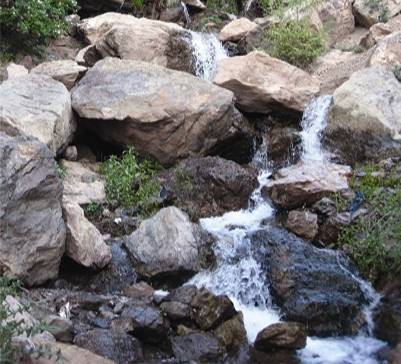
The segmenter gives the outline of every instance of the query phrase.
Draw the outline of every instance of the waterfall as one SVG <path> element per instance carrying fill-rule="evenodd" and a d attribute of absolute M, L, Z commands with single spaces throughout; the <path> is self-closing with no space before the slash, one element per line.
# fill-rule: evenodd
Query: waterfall
<path fill-rule="evenodd" d="M 186 23 L 189 24 L 191 23 L 191 19 L 189 14 L 188 9 L 186 5 L 182 0 L 181 3 L 181 4 L 183 11 Z"/>
<path fill-rule="evenodd" d="M 259 169 L 259 185 L 250 198 L 249 208 L 237 211 L 232 211 L 220 216 L 201 219 L 200 224 L 216 238 L 215 251 L 217 266 L 211 270 L 207 270 L 199 273 L 191 279 L 188 283 L 207 288 L 216 294 L 227 294 L 233 302 L 236 309 L 242 311 L 249 342 L 252 343 L 260 330 L 273 323 L 280 321 L 280 310 L 272 304 L 272 299 L 262 271 L 250 241 L 247 237 L 248 233 L 260 229 L 274 214 L 274 208 L 261 196 L 261 190 L 270 176 L 266 145 L 265 140 L 254 155 L 253 165 Z M 324 338 L 308 337 L 306 347 L 298 352 L 298 356 L 302 364 L 380 364 L 374 355 L 387 344 L 372 337 L 373 327 L 372 311 L 379 301 L 380 297 L 369 283 L 346 269 L 348 275 L 358 282 L 369 302 L 364 311 L 367 324 L 367 330 L 363 330 L 356 336 L 351 336 Z M 313 100 L 308 104 L 302 121 L 303 129 L 304 152 L 303 159 L 322 162 L 326 158 L 321 148 L 320 135 L 326 124 L 327 113 L 331 102 L 331 96 L 322 96 Z M 328 254 L 337 254 L 337 252 L 328 250 Z M 339 260 L 339 269 L 345 269 Z"/>
<path fill-rule="evenodd" d="M 327 119 L 329 110 L 332 100 L 332 95 L 325 95 L 315 98 L 313 98 L 306 106 L 301 123 L 302 129 L 301 135 L 302 137 L 302 148 L 303 146 L 302 160 L 309 161 L 324 162 L 327 158 L 322 148 L 321 141 L 321 135 L 327 125 Z"/>
<path fill-rule="evenodd" d="M 228 57 L 227 53 L 222 44 L 215 35 L 195 32 L 191 31 L 191 45 L 194 61 L 195 75 L 203 79 L 211 81 L 214 77 L 217 70 L 218 63 L 220 60 Z"/>

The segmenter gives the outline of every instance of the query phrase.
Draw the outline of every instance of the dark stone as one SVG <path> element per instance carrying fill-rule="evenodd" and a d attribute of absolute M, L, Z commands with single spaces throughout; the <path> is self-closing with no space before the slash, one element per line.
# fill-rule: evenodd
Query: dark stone
<path fill-rule="evenodd" d="M 215 334 L 227 351 L 233 352 L 237 352 L 245 346 L 248 346 L 247 333 L 244 325 L 243 316 L 241 312 L 240 312 L 231 319 L 224 322 L 218 327 L 214 331 Z"/>
<path fill-rule="evenodd" d="M 121 313 L 121 318 L 131 321 L 133 326 L 132 334 L 140 339 L 140 340 L 154 344 L 162 342 L 167 336 L 169 328 L 169 323 L 163 316 L 159 309 L 150 305 L 144 305 L 139 302 L 133 302 Z"/>
<path fill-rule="evenodd" d="M 383 296 L 381 301 L 374 312 L 375 330 L 375 334 L 378 338 L 387 342 L 392 346 L 395 346 L 401 342 L 401 284 L 400 282 L 388 288 L 383 292 Z"/>
<path fill-rule="evenodd" d="M 175 358 L 183 361 L 198 360 L 202 363 L 211 363 L 215 362 L 219 359 L 223 352 L 218 339 L 210 333 L 202 332 L 194 332 L 181 336 L 176 336 L 171 338 L 172 350 Z"/>
<path fill-rule="evenodd" d="M 76 336 L 74 342 L 76 345 L 93 352 L 99 355 L 107 358 L 119 364 L 137 363 L 138 361 L 142 359 L 142 349 L 138 340 L 131 336 L 123 333 L 119 333 L 108 330 L 100 329 L 95 329 Z"/>
<path fill-rule="evenodd" d="M 295 163 L 299 158 L 299 149 L 301 142 L 301 137 L 297 129 L 291 127 L 287 127 L 273 126 L 269 131 L 267 135 L 267 143 L 268 155 L 270 160 L 274 161 L 276 167 L 283 167 L 289 164 Z"/>
<path fill-rule="evenodd" d="M 179 302 L 173 301 L 169 302 L 163 302 L 160 306 L 161 310 L 167 315 L 170 320 L 175 321 L 179 321 L 187 319 L 190 319 L 190 306 L 187 304 Z"/>
<path fill-rule="evenodd" d="M 192 316 L 197 325 L 203 330 L 208 330 L 216 328 L 221 323 L 233 317 L 236 313 L 234 306 L 230 299 L 224 295 L 216 296 L 206 289 L 202 287 L 197 293 L 192 300 L 191 304 L 192 308 Z"/>
<path fill-rule="evenodd" d="M 269 326 L 259 332 L 253 346 L 259 350 L 268 352 L 273 350 L 280 349 L 298 350 L 305 347 L 307 338 L 305 325 L 293 322 L 281 322 Z"/>
<path fill-rule="evenodd" d="M 175 202 L 176 205 L 190 214 L 190 216 L 198 218 L 222 214 L 227 211 L 236 210 L 246 207 L 251 194 L 258 184 L 256 170 L 242 167 L 234 162 L 217 157 L 207 157 L 205 158 L 191 158 L 180 162 L 176 168 L 163 172 L 160 177 L 161 183 L 164 188 Z"/>
<path fill-rule="evenodd" d="M 249 234 L 252 245 L 257 251 L 258 259 L 265 270 L 272 295 L 283 313 L 285 320 L 304 323 L 307 327 L 308 334 L 320 336 L 347 335 L 356 334 L 364 323 L 363 316 L 363 307 L 368 302 L 359 285 L 352 277 L 350 272 L 356 273 L 350 261 L 343 253 L 317 248 L 283 229 L 272 227 Z"/>

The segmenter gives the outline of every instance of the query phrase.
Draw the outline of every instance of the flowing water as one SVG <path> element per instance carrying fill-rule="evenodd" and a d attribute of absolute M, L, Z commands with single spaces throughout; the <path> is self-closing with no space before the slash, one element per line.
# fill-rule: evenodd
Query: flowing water
<path fill-rule="evenodd" d="M 220 60 L 228 57 L 227 53 L 222 44 L 214 34 L 210 34 L 195 32 L 191 31 L 191 45 L 193 54 L 195 69 L 195 75 L 203 79 L 211 81 L 214 77 L 217 70 L 217 67 Z"/>
<path fill-rule="evenodd" d="M 204 271 L 195 276 L 189 283 L 202 287 L 206 287 L 216 294 L 227 294 L 234 303 L 236 309 L 242 311 L 249 342 L 253 342 L 258 332 L 265 327 L 280 320 L 280 310 L 272 304 L 272 300 L 264 278 L 265 274 L 258 263 L 246 234 L 261 228 L 262 223 L 274 217 L 274 209 L 261 197 L 261 188 L 266 182 L 270 175 L 265 142 L 255 154 L 253 163 L 259 170 L 259 186 L 254 192 L 251 197 L 248 209 L 229 212 L 221 216 L 202 219 L 200 224 L 216 238 L 215 251 L 218 267 L 211 271 Z M 352 337 L 346 337 L 320 338 L 308 337 L 306 348 L 298 352 L 301 362 L 307 364 L 379 364 L 374 354 L 386 344 L 372 337 L 373 326 L 372 311 L 379 301 L 380 297 L 369 284 L 357 276 L 347 271 L 350 276 L 358 282 L 366 297 L 370 302 L 365 309 L 367 327 L 359 335 Z M 320 135 L 326 124 L 327 112 L 331 102 L 331 96 L 323 96 L 311 101 L 306 109 L 302 123 L 304 129 L 303 136 L 303 159 L 324 162 L 326 157 L 321 147 Z M 345 269 L 338 257 L 339 269 Z M 337 254 L 336 252 L 327 250 L 328 254 Z"/>
<path fill-rule="evenodd" d="M 185 18 L 186 24 L 190 24 L 191 22 L 191 18 L 189 14 L 188 9 L 186 5 L 182 0 L 181 2 L 181 6 L 183 10 L 183 13 Z"/>

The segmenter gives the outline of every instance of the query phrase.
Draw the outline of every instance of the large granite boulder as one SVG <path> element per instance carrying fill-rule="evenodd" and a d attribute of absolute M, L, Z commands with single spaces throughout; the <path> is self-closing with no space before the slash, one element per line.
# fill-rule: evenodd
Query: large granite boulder
<path fill-rule="evenodd" d="M 229 58 L 220 61 L 214 81 L 217 85 L 230 90 L 235 93 L 237 106 L 246 112 L 263 113 L 269 113 L 273 111 L 283 111 L 297 113 L 302 113 L 307 102 L 315 95 L 319 92 L 319 85 L 317 81 L 304 71 L 283 61 L 279 60 L 259 51 L 255 51 L 247 55 Z"/>
<path fill-rule="evenodd" d="M 193 155 L 205 155 L 220 143 L 239 134 L 239 122 L 243 120 L 233 105 L 234 97 L 231 92 L 188 74 L 167 69 L 163 67 L 142 62 L 122 60 L 115 58 L 108 58 L 99 62 L 90 70 L 72 91 L 73 108 L 86 123 L 85 124 L 102 138 L 113 143 L 125 146 L 134 146 L 138 152 L 149 154 L 165 165 L 170 165 L 180 159 Z"/>
<path fill-rule="evenodd" d="M 149 279 L 161 279 L 174 278 L 175 281 L 184 281 L 192 274 L 200 270 L 208 265 L 211 253 L 210 250 L 210 242 L 208 236 L 198 225 L 191 223 L 188 216 L 176 207 L 169 207 L 161 210 L 153 217 L 142 222 L 139 228 L 126 239 L 125 244 L 133 260 L 136 271 L 141 275 Z"/>
<path fill-rule="evenodd" d="M 42 283 L 57 277 L 60 263 L 65 247 L 65 229 L 60 202 L 62 191 L 62 185 L 57 172 L 55 162 L 49 149 L 36 139 L 24 136 L 16 129 L 12 132 L 8 129 L 9 136 L 1 131 L 4 126 L 0 121 L 0 266 L 0 273 L 19 279 L 29 286 Z"/>
<path fill-rule="evenodd" d="M 143 18 L 139 18 L 129 15 L 114 13 L 106 13 L 93 18 L 83 20 L 78 26 L 86 41 L 90 44 L 94 44 L 98 53 L 103 57 L 109 56 L 132 60 L 143 61 L 160 65 L 169 68 L 191 72 L 193 66 L 193 62 L 191 40 L 191 34 L 183 28 L 176 24 Z"/>
<path fill-rule="evenodd" d="M 179 163 L 175 168 L 166 171 L 160 176 L 161 184 L 167 193 L 177 206 L 186 211 L 191 217 L 196 218 L 214 216 L 220 215 L 227 211 L 238 210 L 246 207 L 251 194 L 258 184 L 256 170 L 249 168 L 245 168 L 234 162 L 217 157 L 207 157 L 203 158 L 189 158 Z"/>
<path fill-rule="evenodd" d="M 350 79 L 337 89 L 333 95 L 333 104 L 328 116 L 328 126 L 325 131 L 325 138 L 331 150 L 339 155 L 341 159 L 351 164 L 366 159 L 384 159 L 385 157 L 401 155 L 401 120 L 399 116 L 401 112 L 401 88 L 392 71 L 382 66 L 377 66 L 364 69 L 353 74 Z"/>
<path fill-rule="evenodd" d="M 363 310 L 367 300 L 359 284 L 352 275 L 355 271 L 349 260 L 343 253 L 324 249 L 319 249 L 283 229 L 272 227 L 249 234 L 252 245 L 257 250 L 260 262 L 266 271 L 269 285 L 273 298 L 280 308 L 285 320 L 299 322 L 305 324 L 309 335 L 325 336 L 357 334 L 364 322 Z"/>
<path fill-rule="evenodd" d="M 4 82 L 0 85 L 0 123 L 16 127 L 27 135 L 35 137 L 48 146 L 54 154 L 60 152 L 71 140 L 76 127 L 71 107 L 71 100 L 70 95 L 65 86 L 47 76 L 39 75 L 29 75 L 11 79 Z"/>

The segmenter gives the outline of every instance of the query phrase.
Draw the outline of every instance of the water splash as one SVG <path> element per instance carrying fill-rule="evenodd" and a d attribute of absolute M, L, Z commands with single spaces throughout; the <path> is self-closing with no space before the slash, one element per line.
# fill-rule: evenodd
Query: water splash
<path fill-rule="evenodd" d="M 186 5 L 182 0 L 181 2 L 181 6 L 183 10 L 183 13 L 185 18 L 186 24 L 190 24 L 191 22 L 191 17 L 190 17 L 188 9 Z"/>
<path fill-rule="evenodd" d="M 222 44 L 215 35 L 211 34 L 201 33 L 191 31 L 191 44 L 194 61 L 195 75 L 203 79 L 211 81 L 214 77 L 217 70 L 217 67 L 220 60 L 228 57 L 227 53 Z"/>
<path fill-rule="evenodd" d="M 264 141 L 255 155 L 253 163 L 261 168 L 259 176 L 259 186 L 252 194 L 249 208 L 237 211 L 228 212 L 222 216 L 202 219 L 200 225 L 216 237 L 217 242 L 215 246 L 215 254 L 219 265 L 214 271 L 204 271 L 195 276 L 190 282 L 200 287 L 205 287 L 217 294 L 227 294 L 233 302 L 237 310 L 242 311 L 249 341 L 253 343 L 258 332 L 269 325 L 279 321 L 279 312 L 273 307 L 268 285 L 265 280 L 263 272 L 255 257 L 250 241 L 246 236 L 248 232 L 259 229 L 263 221 L 273 216 L 274 209 L 262 198 L 261 190 L 271 173 L 267 168 L 268 164 L 266 157 L 266 145 Z"/>
<path fill-rule="evenodd" d="M 327 119 L 330 106 L 332 102 L 332 95 L 324 95 L 312 99 L 307 105 L 305 109 L 301 123 L 302 129 L 301 135 L 302 137 L 302 145 L 303 149 L 302 158 L 305 161 L 319 161 L 323 162 L 327 160 L 327 156 L 323 150 L 321 143 L 321 135 L 327 125 Z"/>

